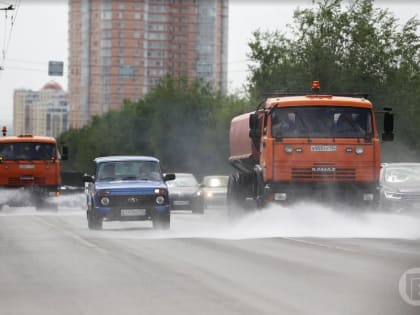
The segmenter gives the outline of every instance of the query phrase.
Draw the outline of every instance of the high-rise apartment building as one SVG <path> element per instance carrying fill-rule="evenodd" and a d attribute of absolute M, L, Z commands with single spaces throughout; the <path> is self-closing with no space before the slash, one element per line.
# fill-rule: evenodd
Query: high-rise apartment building
<path fill-rule="evenodd" d="M 36 91 L 23 89 L 15 90 L 14 93 L 13 120 L 13 135 L 27 134 L 31 134 L 39 136 L 46 136 L 57 137 L 63 132 L 67 130 L 69 126 L 68 117 L 68 94 L 58 83 L 51 81 L 44 85 L 43 89 Z"/>
<path fill-rule="evenodd" d="M 70 125 L 77 128 L 89 122 L 92 116 L 121 108 L 124 99 L 136 100 L 141 98 L 155 86 L 163 76 L 168 75 L 175 77 L 202 78 L 211 84 L 216 91 L 227 91 L 227 44 L 228 0 L 124 0 L 117 1 L 109 0 L 70 0 L 69 27 L 70 54 L 69 63 Z"/>

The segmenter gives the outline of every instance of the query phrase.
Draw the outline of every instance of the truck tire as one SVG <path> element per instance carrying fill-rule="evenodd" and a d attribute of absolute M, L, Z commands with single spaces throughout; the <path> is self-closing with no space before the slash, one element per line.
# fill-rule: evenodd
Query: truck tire
<path fill-rule="evenodd" d="M 197 214 L 204 214 L 204 201 L 197 201 L 192 204 L 192 213 Z"/>
<path fill-rule="evenodd" d="M 227 214 L 229 221 L 234 221 L 239 219 L 243 217 L 247 213 L 244 200 L 240 190 L 239 176 L 238 174 L 234 174 L 229 176 L 227 193 Z"/>
<path fill-rule="evenodd" d="M 166 230 L 170 229 L 170 213 L 165 213 L 161 214 L 154 214 L 152 218 L 152 222 L 154 230 L 155 229 L 162 230 Z"/>
<path fill-rule="evenodd" d="M 100 230 L 103 228 L 103 224 L 102 220 L 97 218 L 92 210 L 87 210 L 87 214 L 88 228 L 91 230 Z"/>

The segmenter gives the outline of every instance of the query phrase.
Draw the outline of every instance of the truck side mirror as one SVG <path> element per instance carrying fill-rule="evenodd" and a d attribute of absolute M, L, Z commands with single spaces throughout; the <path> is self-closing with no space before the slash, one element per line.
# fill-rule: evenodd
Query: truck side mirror
<path fill-rule="evenodd" d="M 394 137 L 393 128 L 394 130 L 394 117 L 393 113 L 389 112 L 385 112 L 384 115 L 384 131 L 382 134 L 382 140 L 385 141 L 393 141 Z"/>
<path fill-rule="evenodd" d="M 66 146 L 62 146 L 61 155 L 61 160 L 67 160 L 68 158 L 68 147 Z"/>
<path fill-rule="evenodd" d="M 249 115 L 249 137 L 252 138 L 259 138 L 261 135 L 259 118 L 257 114 L 255 113 Z"/>

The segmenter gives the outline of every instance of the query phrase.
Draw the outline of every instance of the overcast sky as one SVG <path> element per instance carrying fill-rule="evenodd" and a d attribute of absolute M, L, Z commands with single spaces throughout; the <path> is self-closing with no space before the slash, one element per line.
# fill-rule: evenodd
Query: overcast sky
<path fill-rule="evenodd" d="M 11 122 L 13 110 L 13 90 L 21 88 L 39 90 L 47 82 L 52 79 L 60 83 L 67 90 L 68 40 L 68 16 L 67 1 L 61 0 L 42 1 L 38 0 L 0 0 L 0 9 L 11 3 L 20 2 L 19 8 L 11 13 L 17 16 L 11 34 L 10 32 L 10 12 L 7 18 L 4 11 L 0 11 L 0 40 L 1 50 L 6 52 L 5 61 L 0 63 L 4 68 L 0 73 L 0 106 L 1 110 L 0 123 Z M 230 0 L 229 14 L 228 79 L 230 92 L 236 91 L 242 87 L 246 79 L 247 60 L 246 55 L 248 50 L 247 43 L 256 29 L 267 30 L 285 30 L 286 24 L 291 23 L 294 10 L 299 7 L 312 7 L 312 0 L 285 1 L 279 0 L 261 0 L 257 1 L 247 0 Z M 399 18 L 401 23 L 414 16 L 420 17 L 420 1 L 396 1 L 376 2 L 383 7 L 387 7 Z M 48 77 L 48 64 L 49 60 L 65 61 L 65 72 L 63 77 Z M 9 34 L 11 35 L 9 44 L 7 45 Z"/>

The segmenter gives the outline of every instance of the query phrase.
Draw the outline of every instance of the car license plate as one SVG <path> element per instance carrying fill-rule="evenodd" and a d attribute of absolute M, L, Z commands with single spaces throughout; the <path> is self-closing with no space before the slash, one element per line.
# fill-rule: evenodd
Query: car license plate
<path fill-rule="evenodd" d="M 188 201 L 183 201 L 177 200 L 179 201 L 174 201 L 174 205 L 188 205 L 191 203 Z"/>
<path fill-rule="evenodd" d="M 146 214 L 146 209 L 121 209 L 121 216 L 142 216 Z"/>

